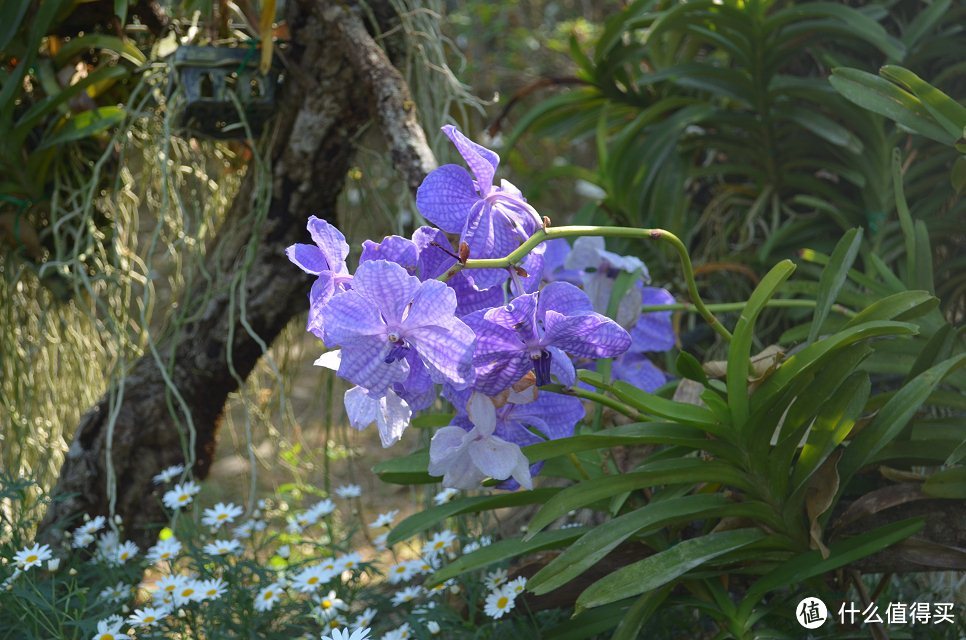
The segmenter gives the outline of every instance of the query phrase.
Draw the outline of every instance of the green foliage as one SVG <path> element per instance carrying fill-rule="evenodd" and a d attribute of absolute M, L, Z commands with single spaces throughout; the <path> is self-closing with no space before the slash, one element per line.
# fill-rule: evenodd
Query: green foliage
<path fill-rule="evenodd" d="M 725 634 L 741 639 L 781 633 L 787 613 L 774 605 L 794 599 L 804 588 L 821 595 L 826 587 L 822 576 L 916 536 L 925 524 L 918 517 L 864 530 L 849 515 L 849 535 L 843 535 L 845 505 L 872 491 L 890 491 L 890 481 L 874 472 L 878 466 L 909 474 L 921 464 L 932 469 L 919 480 L 922 496 L 961 499 L 966 430 L 961 418 L 966 377 L 966 343 L 940 312 L 938 299 L 931 292 L 931 262 L 911 259 L 897 276 L 874 252 L 861 257 L 862 229 L 846 231 L 829 256 L 812 251 L 803 254 L 797 279 L 789 279 L 797 265 L 782 260 L 764 277 L 743 307 L 732 333 L 726 366 L 719 374 L 687 354 L 677 358 L 699 403 L 650 394 L 596 372 L 579 371 L 579 379 L 595 391 L 551 385 L 540 392 L 568 393 L 599 403 L 636 421 L 625 425 L 586 426 L 573 437 L 524 448 L 531 461 L 547 460 L 544 474 L 568 478 L 569 486 L 470 499 L 412 517 L 393 532 L 395 539 L 411 535 L 433 519 L 481 508 L 539 504 L 522 538 L 506 540 L 465 557 L 433 575 L 432 584 L 497 561 L 557 547 L 562 551 L 528 580 L 527 590 L 539 596 L 581 584 L 574 617 L 586 637 L 613 629 L 616 638 L 632 637 L 646 628 L 659 607 L 687 606 L 699 610 Z M 815 304 L 785 311 L 803 322 L 786 331 L 775 364 L 763 370 L 753 363 L 757 318 L 781 295 L 808 295 Z M 588 581 L 587 572 L 619 549 L 635 551 L 639 559 Z M 581 508 L 599 512 L 599 525 L 581 529 L 551 529 L 552 525 Z M 378 470 L 399 482 L 403 471 L 426 467 L 425 454 L 382 465 Z M 910 251 L 931 256 L 928 238 L 917 233 L 916 225 L 902 225 Z M 644 447 L 650 452 L 627 468 L 615 463 L 614 449 L 629 451 Z M 894 166 L 900 210 L 905 211 L 899 162 Z M 725 577 L 742 585 L 729 593 L 720 587 Z M 599 607 L 610 612 L 610 624 L 592 612 Z M 831 309 L 844 305 L 853 311 L 831 314 Z M 936 418 L 951 410 L 958 419 Z"/>
<path fill-rule="evenodd" d="M 953 99 L 965 89 L 953 72 L 950 51 L 963 50 L 956 26 L 965 15 L 962 7 L 939 1 L 911 14 L 874 5 L 859 7 L 823 2 L 671 2 L 639 0 L 609 18 L 590 48 L 573 39 L 571 53 L 584 85 L 541 102 L 521 119 L 508 144 L 515 144 L 525 132 L 548 137 L 595 138 L 599 156 L 594 180 L 607 194 L 594 210 L 580 214 L 581 221 L 611 220 L 634 227 L 663 227 L 685 239 L 699 262 L 735 262 L 766 268 L 808 246 L 828 252 L 834 239 L 855 226 L 865 231 L 862 251 L 874 246 L 890 265 L 903 238 L 892 221 L 890 153 L 914 129 L 947 145 L 963 134 L 957 122 L 962 107 L 896 64 L 906 61 L 923 73 L 944 75 Z M 953 149 L 915 138 L 909 142 L 927 161 L 906 174 L 914 218 L 925 221 L 923 232 L 943 255 L 957 256 L 954 231 L 966 211 L 948 181 L 937 180 L 957 163 Z M 949 308 L 959 308 L 963 295 L 961 263 L 951 267 L 938 262 L 937 282 Z M 879 112 L 903 117 L 900 128 L 864 110 L 875 103 Z M 870 62 L 886 62 L 882 79 L 859 69 Z M 966 165 L 959 161 L 953 178 L 958 189 L 966 173 Z M 733 279 L 721 279 L 722 291 L 741 294 Z M 825 78 L 833 66 L 832 84 Z"/>

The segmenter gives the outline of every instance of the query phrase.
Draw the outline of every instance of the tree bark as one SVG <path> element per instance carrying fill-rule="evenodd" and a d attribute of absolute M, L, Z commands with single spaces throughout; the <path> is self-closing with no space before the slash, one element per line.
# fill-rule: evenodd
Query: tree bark
<path fill-rule="evenodd" d="M 123 399 L 117 411 L 111 448 L 116 480 L 115 513 L 122 517 L 126 536 L 143 548 L 153 543 L 158 528 L 167 520 L 161 507 L 161 489 L 153 487 L 152 476 L 167 466 L 183 462 L 182 443 L 189 416 L 196 432 L 194 478 L 204 479 L 212 461 L 218 422 L 228 395 L 238 388 L 238 378 L 245 379 L 264 351 L 239 320 L 238 290 L 232 302 L 233 275 L 251 258 L 244 284 L 245 318 L 252 332 L 269 345 L 290 320 L 304 308 L 311 281 L 293 268 L 283 252 L 288 245 L 306 241 L 305 221 L 312 214 L 334 221 L 336 204 L 355 146 L 354 140 L 372 116 L 371 84 L 347 57 L 338 23 L 323 16 L 326 2 L 287 2 L 292 43 L 285 56 L 287 80 L 281 92 L 271 151 L 272 196 L 264 222 L 254 229 L 248 212 L 253 203 L 255 179 L 252 166 L 207 256 L 204 271 L 215 275 L 212 283 L 198 276 L 199 287 L 184 292 L 178 304 L 193 309 L 192 321 L 175 334 L 158 341 L 157 353 L 170 355 L 169 383 L 150 353 L 139 359 L 123 380 Z M 62 538 L 64 522 L 75 524 L 82 514 L 109 514 L 107 455 L 111 404 L 107 394 L 80 421 L 40 529 L 39 539 L 56 545 Z M 245 254 L 255 235 L 258 245 L 253 256 Z M 182 396 L 184 404 L 171 400 L 172 387 Z M 169 409 L 169 403 L 177 408 L 174 416 Z"/>

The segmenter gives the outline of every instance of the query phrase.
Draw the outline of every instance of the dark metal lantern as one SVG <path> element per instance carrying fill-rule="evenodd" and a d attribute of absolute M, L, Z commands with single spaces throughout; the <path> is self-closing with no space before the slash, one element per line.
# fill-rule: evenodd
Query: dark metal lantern
<path fill-rule="evenodd" d="M 246 138 L 246 130 L 239 116 L 239 109 L 229 94 L 233 90 L 253 136 L 258 135 L 275 110 L 276 91 L 279 80 L 279 71 L 275 64 L 265 76 L 258 71 L 259 59 L 258 50 L 254 48 L 233 48 L 198 46 L 180 46 L 172 56 L 168 95 L 171 108 L 175 109 L 174 121 L 177 127 L 197 135 L 219 138 Z"/>

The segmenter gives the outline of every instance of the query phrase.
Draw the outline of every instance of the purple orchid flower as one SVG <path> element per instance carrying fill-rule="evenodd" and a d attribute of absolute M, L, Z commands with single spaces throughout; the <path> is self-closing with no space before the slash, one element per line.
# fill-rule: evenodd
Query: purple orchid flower
<path fill-rule="evenodd" d="M 476 389 L 488 395 L 497 395 L 529 371 L 534 370 L 539 385 L 548 384 L 552 370 L 564 385 L 573 385 L 575 378 L 574 366 L 564 352 L 583 358 L 601 358 L 616 357 L 628 349 L 632 341 L 627 331 L 608 318 L 594 311 L 585 293 L 568 283 L 556 282 L 548 285 L 540 292 L 521 295 L 511 301 L 508 305 L 468 315 L 463 319 L 477 334 L 476 350 L 473 357 L 473 365 L 476 372 Z"/>
<path fill-rule="evenodd" d="M 543 278 L 545 282 L 564 281 L 578 286 L 582 284 L 580 271 L 565 266 L 572 250 L 570 245 L 565 238 L 555 238 L 542 243 L 545 247 Z"/>
<path fill-rule="evenodd" d="M 612 374 L 615 379 L 625 381 L 647 392 L 653 392 L 667 382 L 667 376 L 663 371 L 653 364 L 646 354 L 650 352 L 663 352 L 672 349 L 676 345 L 670 310 L 640 314 L 630 332 L 632 343 L 628 351 L 614 362 Z M 638 286 L 639 297 L 646 306 L 672 304 L 674 300 L 673 294 L 662 288 Z"/>
<path fill-rule="evenodd" d="M 460 426 L 450 425 L 438 430 L 431 441 L 429 473 L 436 476 L 443 475 L 443 486 L 460 489 L 476 489 L 482 481 L 488 477 L 500 480 L 512 479 L 527 489 L 532 489 L 532 480 L 528 461 L 517 444 L 507 441 L 495 434 L 497 426 L 497 411 L 491 399 L 479 393 L 473 393 L 466 406 L 467 421 L 472 425 L 468 430 Z"/>
<path fill-rule="evenodd" d="M 307 273 L 318 276 L 311 289 L 309 296 L 310 306 L 307 329 L 321 339 L 325 339 L 321 313 L 322 307 L 337 293 L 346 289 L 352 278 L 346 267 L 346 258 L 349 252 L 349 247 L 342 233 L 328 222 L 312 215 L 308 221 L 307 228 L 316 245 L 294 244 L 286 249 L 286 254 L 290 261 Z"/>
<path fill-rule="evenodd" d="M 376 260 L 385 260 L 398 264 L 404 268 L 409 275 L 418 275 L 418 264 L 419 250 L 413 240 L 393 235 L 385 237 L 379 244 L 369 240 L 364 241 L 363 248 L 360 258 L 360 263 Z M 428 279 L 422 277 L 419 279 Z"/>
<path fill-rule="evenodd" d="M 450 164 L 441 166 L 428 175 L 417 191 L 417 207 L 424 217 L 445 232 L 460 235 L 460 239 L 468 245 L 471 258 L 498 258 L 508 255 L 542 226 L 542 219 L 517 188 L 503 179 L 499 187 L 492 184 L 499 162 L 498 154 L 468 139 L 451 124 L 441 129 L 451 139 L 473 174 L 460 166 Z M 485 289 L 501 284 L 508 276 L 507 271 L 499 269 L 474 270 L 467 276 L 476 288 Z M 533 254 L 541 254 L 544 250 L 542 246 L 534 250 Z"/>
<path fill-rule="evenodd" d="M 426 366 L 434 381 L 451 383 L 456 388 L 468 386 L 473 381 L 472 358 L 475 338 L 472 330 L 455 316 L 456 294 L 443 283 L 433 280 L 421 282 L 398 264 L 384 260 L 373 260 L 361 264 L 354 275 L 351 289 L 333 296 L 322 311 L 328 347 L 341 346 L 342 352 L 338 375 L 366 389 L 372 395 L 381 397 L 392 384 L 405 382 L 411 374 L 410 356 L 418 357 L 419 362 Z"/>
<path fill-rule="evenodd" d="M 457 258 L 446 235 L 438 229 L 426 226 L 416 229 L 413 235 L 413 241 L 418 250 L 418 273 L 421 279 L 434 279 L 444 274 L 457 263 Z M 481 290 L 475 288 L 464 271 L 459 271 L 446 282 L 456 292 L 457 300 L 456 316 L 461 318 L 469 313 L 501 305 L 506 301 L 502 286 L 496 286 Z"/>
<path fill-rule="evenodd" d="M 608 309 L 612 292 L 617 276 L 622 272 L 634 273 L 639 272 L 643 280 L 649 281 L 649 275 L 646 267 L 640 259 L 632 256 L 623 256 L 605 250 L 604 238 L 598 237 L 584 237 L 577 238 L 571 252 L 565 260 L 565 268 L 578 272 L 585 292 L 591 300 L 594 309 L 603 314 Z M 639 318 L 642 301 L 641 290 L 637 287 L 630 287 L 619 302 L 615 320 L 623 327 L 629 327 Z"/>

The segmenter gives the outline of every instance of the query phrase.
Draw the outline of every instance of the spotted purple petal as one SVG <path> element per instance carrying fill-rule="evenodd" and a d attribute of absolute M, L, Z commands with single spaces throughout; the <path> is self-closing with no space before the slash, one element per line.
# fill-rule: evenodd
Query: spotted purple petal
<path fill-rule="evenodd" d="M 457 165 L 448 164 L 440 167 L 428 174 L 418 189 L 416 197 L 417 208 L 423 217 L 447 233 L 461 233 L 473 206 L 481 201 L 470 175 L 464 168 Z"/>

